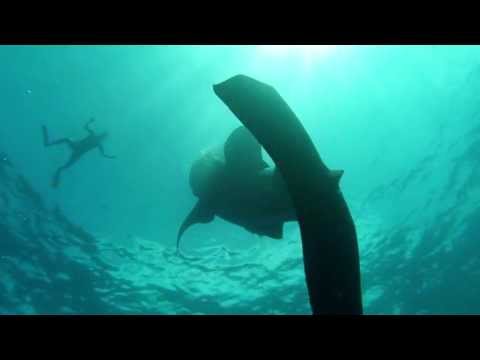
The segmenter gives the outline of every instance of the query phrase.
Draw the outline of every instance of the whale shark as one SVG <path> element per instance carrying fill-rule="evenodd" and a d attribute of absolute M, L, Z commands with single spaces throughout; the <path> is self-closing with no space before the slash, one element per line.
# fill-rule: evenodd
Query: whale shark
<path fill-rule="evenodd" d="M 340 189 L 340 180 L 344 174 L 344 170 L 330 170 L 320 157 L 311 139 L 298 118 L 275 89 L 269 85 L 244 75 L 237 75 L 213 87 L 213 91 L 233 113 L 243 125 L 232 132 L 223 147 L 223 156 L 209 152 L 205 154 L 193 164 L 190 173 L 190 185 L 198 201 L 180 226 L 177 238 L 177 251 L 184 232 L 192 225 L 211 222 L 217 216 L 259 235 L 279 239 L 283 238 L 283 224 L 288 221 L 298 221 L 300 228 L 305 276 L 309 299 L 313 314 L 342 314 L 359 315 L 363 313 L 358 244 L 355 225 L 346 202 Z M 276 165 L 270 168 L 262 158 L 262 146 Z"/>
<path fill-rule="evenodd" d="M 213 91 L 238 119 L 251 133 L 271 157 L 284 180 L 294 207 L 300 228 L 305 276 L 311 309 L 314 315 L 328 314 L 359 315 L 363 313 L 359 251 L 355 225 L 349 209 L 341 191 L 338 173 L 332 173 L 321 158 L 310 137 L 296 115 L 276 90 L 271 86 L 245 75 L 237 75 L 227 80 L 213 86 Z"/>
<path fill-rule="evenodd" d="M 199 199 L 180 227 L 177 238 L 177 250 L 179 246 L 181 237 L 191 225 L 211 222 L 217 216 L 229 222 L 242 227 L 251 233 L 276 239 L 283 239 L 283 226 L 285 222 L 296 220 L 296 213 L 288 191 L 281 175 L 276 168 L 270 167 L 262 158 L 261 146 L 246 127 L 240 126 L 233 131 L 227 139 L 223 147 L 223 154 L 219 155 L 213 151 L 206 152 L 193 164 L 190 171 L 189 181 L 193 192 Z"/>

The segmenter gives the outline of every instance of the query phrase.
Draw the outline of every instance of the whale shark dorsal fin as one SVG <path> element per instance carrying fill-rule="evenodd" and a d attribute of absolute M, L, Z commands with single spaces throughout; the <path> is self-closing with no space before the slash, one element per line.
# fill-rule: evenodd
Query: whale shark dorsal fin
<path fill-rule="evenodd" d="M 224 145 L 225 164 L 231 169 L 242 171 L 259 171 L 269 166 L 263 159 L 261 145 L 245 126 L 240 126 L 233 131 L 227 139 Z"/>
<path fill-rule="evenodd" d="M 339 185 L 339 183 L 344 173 L 344 170 L 330 170 L 330 177 L 333 178 L 336 185 Z"/>
<path fill-rule="evenodd" d="M 215 215 L 213 210 L 204 202 L 198 201 L 194 207 L 187 216 L 183 222 L 178 232 L 177 237 L 177 252 L 179 251 L 180 241 L 182 236 L 187 229 L 193 225 L 201 223 L 208 223 L 213 220 Z"/>

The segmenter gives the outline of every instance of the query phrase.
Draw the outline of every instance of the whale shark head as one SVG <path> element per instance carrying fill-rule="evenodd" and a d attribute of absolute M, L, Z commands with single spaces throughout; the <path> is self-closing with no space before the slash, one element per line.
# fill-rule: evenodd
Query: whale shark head
<path fill-rule="evenodd" d="M 224 163 L 216 150 L 203 151 L 200 158 L 198 159 L 192 164 L 189 175 L 189 183 L 194 195 L 200 198 L 205 198 L 209 196 L 214 189 L 215 185 L 220 173 L 224 167 Z"/>
<path fill-rule="evenodd" d="M 179 246 L 181 236 L 190 226 L 200 223 L 206 223 L 212 221 L 215 215 L 214 211 L 211 207 L 211 200 L 222 196 L 220 191 L 225 183 L 240 183 L 245 179 L 253 175 L 258 174 L 269 165 L 262 159 L 261 146 L 248 129 L 242 126 L 235 129 L 226 140 L 222 148 L 213 148 L 202 152 L 200 157 L 192 164 L 189 175 L 189 183 L 194 195 L 199 198 L 198 202 L 184 220 L 179 230 L 177 237 L 177 251 Z"/>

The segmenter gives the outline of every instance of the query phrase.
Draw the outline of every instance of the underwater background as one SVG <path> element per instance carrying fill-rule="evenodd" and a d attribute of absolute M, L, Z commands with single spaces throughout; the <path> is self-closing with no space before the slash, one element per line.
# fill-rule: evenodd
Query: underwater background
<path fill-rule="evenodd" d="M 218 218 L 211 223 L 192 227 L 184 236 L 182 257 L 175 254 L 176 234 L 181 223 L 196 201 L 187 182 L 190 166 L 205 149 L 220 145 L 240 123 L 213 92 L 212 85 L 241 73 L 274 86 L 303 123 L 328 168 L 345 170 L 340 186 L 356 223 L 360 252 L 364 309 L 366 314 L 480 314 L 480 86 L 480 46 L 199 46 L 0 46 L 0 314 L 310 314 L 302 258 L 298 223 L 286 223 L 283 241 L 257 236 Z M 92 151 L 64 173 L 59 189 L 50 186 L 53 173 L 69 156 L 66 146 L 43 148 L 40 126 L 47 125 L 52 139 L 63 137 L 79 139 L 86 135 L 83 125 L 94 116 L 93 129 L 110 133 L 104 150 L 118 157 L 112 161 Z"/>

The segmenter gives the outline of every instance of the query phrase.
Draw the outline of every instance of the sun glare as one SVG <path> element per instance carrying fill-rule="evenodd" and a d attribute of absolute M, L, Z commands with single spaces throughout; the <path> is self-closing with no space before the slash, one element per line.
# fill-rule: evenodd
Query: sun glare
<path fill-rule="evenodd" d="M 295 57 L 302 61 L 304 65 L 308 66 L 312 65 L 315 61 L 329 53 L 335 48 L 335 45 L 262 45 L 258 46 L 259 55 L 270 57 L 285 57 L 291 58 Z"/>
<path fill-rule="evenodd" d="M 261 51 L 268 54 L 277 55 L 291 55 L 295 54 L 305 56 L 307 57 L 312 56 L 317 56 L 325 53 L 333 49 L 336 45 L 262 45 L 258 47 Z"/>

